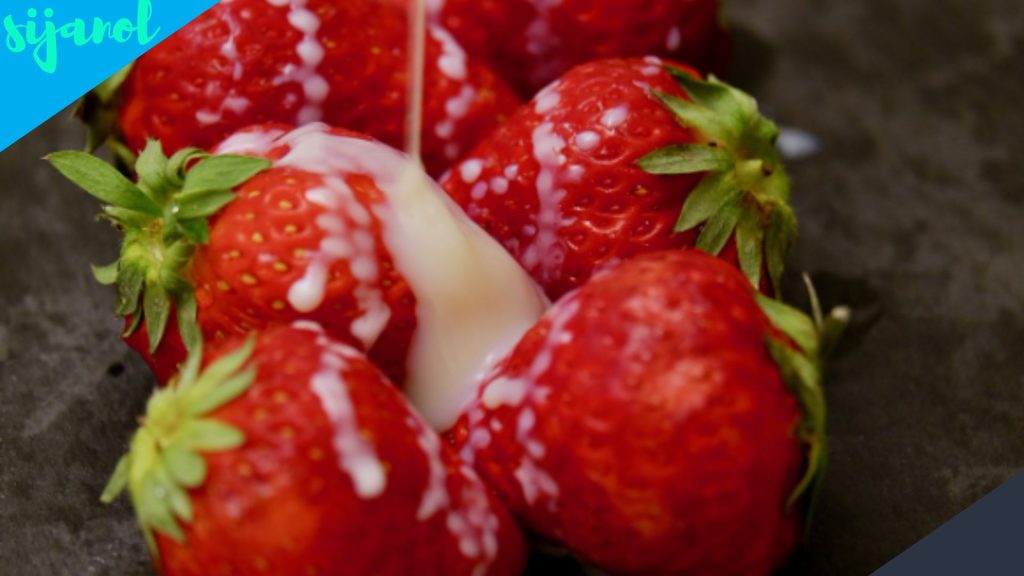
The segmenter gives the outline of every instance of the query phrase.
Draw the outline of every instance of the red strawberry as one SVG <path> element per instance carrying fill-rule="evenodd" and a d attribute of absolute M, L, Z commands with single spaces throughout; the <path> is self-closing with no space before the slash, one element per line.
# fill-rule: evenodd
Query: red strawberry
<path fill-rule="evenodd" d="M 630 2 L 602 0 L 438 0 L 429 3 L 432 21 L 443 23 L 470 53 L 483 59 L 504 78 L 516 85 L 523 94 L 530 95 L 574 66 L 597 59 L 655 54 L 679 60 L 705 71 L 721 72 L 727 67 L 731 53 L 731 44 L 720 23 L 718 0 L 642 0 Z"/>
<path fill-rule="evenodd" d="M 797 541 L 799 518 L 786 503 L 802 493 L 821 472 L 824 458 L 824 406 L 818 379 L 819 337 L 833 339 L 843 314 L 816 323 L 794 310 L 758 295 L 735 268 L 697 251 L 681 250 L 639 256 L 603 274 L 557 303 L 484 380 L 479 397 L 448 436 L 528 529 L 567 548 L 589 564 L 613 574 L 766 574 L 781 563 Z M 781 327 L 794 328 L 801 347 L 790 349 L 758 305 L 759 301 Z M 810 459 L 805 463 L 802 441 L 810 443 Z"/>
<path fill-rule="evenodd" d="M 83 153 L 57 153 L 49 159 L 71 179 L 109 205 L 104 213 L 126 233 L 120 261 L 99 271 L 100 280 L 118 285 L 120 313 L 143 325 L 128 342 L 145 354 L 158 375 L 167 376 L 184 358 L 184 347 L 176 337 L 162 338 L 172 306 L 178 306 L 177 320 L 185 343 L 221 339 L 280 323 L 306 319 L 320 323 L 331 336 L 364 350 L 395 382 L 408 384 L 410 394 L 438 425 L 449 425 L 473 390 L 474 378 L 492 352 L 515 341 L 542 314 L 546 303 L 528 277 L 494 241 L 472 224 L 431 180 L 403 154 L 357 134 L 315 123 L 289 132 L 289 127 L 269 125 L 239 132 L 220 145 L 212 157 L 192 149 L 167 159 L 153 141 L 138 159 L 139 184 L 134 185 L 100 160 Z M 501 311 L 491 311 L 493 300 L 500 296 L 506 304 Z"/>
<path fill-rule="evenodd" d="M 795 218 L 787 204 L 790 183 L 774 147 L 777 127 L 757 113 L 756 102 L 747 95 L 712 78 L 707 81 L 653 58 L 593 62 L 576 68 L 548 87 L 491 135 L 442 180 L 445 189 L 471 217 L 504 245 L 554 299 L 582 284 L 600 267 L 640 253 L 666 248 L 695 246 L 739 263 L 753 283 L 767 288 L 763 267 L 776 285 L 796 232 Z"/>
<path fill-rule="evenodd" d="M 517 575 L 524 567 L 524 542 L 513 520 L 477 478 L 406 403 L 399 393 L 361 353 L 326 336 L 314 323 L 271 329 L 248 341 L 234 340 L 218 348 L 200 375 L 195 362 L 188 364 L 180 379 L 151 397 L 143 423 L 103 497 L 108 502 L 127 486 L 160 573 L 167 575 L 262 574 L 468 575 L 472 574 Z"/>
<path fill-rule="evenodd" d="M 116 99 L 116 86 L 123 81 L 115 122 L 129 151 L 142 150 L 148 137 L 162 140 L 169 154 L 189 145 L 207 148 L 241 127 L 256 123 L 283 122 L 298 124 L 321 121 L 369 134 L 391 145 L 400 145 L 404 139 L 408 71 L 406 11 L 389 1 L 375 0 L 233 0 L 220 3 L 139 59 L 126 77 L 122 74 L 93 94 L 84 115 L 100 126 L 115 121 L 109 103 Z M 520 104 L 514 93 L 486 67 L 468 58 L 460 46 L 440 26 L 431 26 L 427 36 L 424 115 L 424 162 L 432 174 L 440 174 Z"/>

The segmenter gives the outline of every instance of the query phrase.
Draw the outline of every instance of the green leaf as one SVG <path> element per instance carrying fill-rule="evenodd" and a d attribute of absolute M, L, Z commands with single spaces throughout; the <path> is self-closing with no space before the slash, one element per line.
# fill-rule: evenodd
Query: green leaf
<path fill-rule="evenodd" d="M 129 456 L 125 455 L 118 462 L 112 475 L 101 496 L 101 501 L 106 504 L 112 503 L 124 490 L 127 486 L 129 477 L 130 463 Z"/>
<path fill-rule="evenodd" d="M 152 223 L 154 218 L 148 215 L 135 211 L 107 205 L 102 208 L 103 214 L 106 217 L 120 225 L 122 229 L 141 229 L 146 227 Z"/>
<path fill-rule="evenodd" d="M 157 140 L 150 139 L 136 161 L 135 170 L 139 177 L 140 182 L 154 192 L 158 198 L 170 190 L 172 185 L 166 177 L 168 160 L 163 151 L 162 144 Z"/>
<path fill-rule="evenodd" d="M 67 178 L 98 199 L 110 205 L 138 212 L 155 217 L 160 217 L 162 212 L 159 206 L 134 184 L 108 164 L 92 155 L 75 151 L 62 151 L 48 155 L 45 159 Z"/>
<path fill-rule="evenodd" d="M 666 70 L 677 82 L 694 102 L 712 110 L 720 111 L 730 106 L 732 97 L 729 88 L 720 82 L 713 81 L 713 76 L 706 80 L 702 80 L 683 70 L 672 66 L 666 66 Z"/>
<path fill-rule="evenodd" d="M 171 477 L 178 483 L 188 488 L 193 488 L 201 486 L 206 477 L 207 469 L 205 460 L 194 451 L 186 447 L 175 445 L 170 445 L 165 448 L 162 454 L 163 460 Z"/>
<path fill-rule="evenodd" d="M 134 66 L 134 61 L 121 69 L 95 87 L 92 92 L 101 102 L 106 103 L 110 102 L 115 98 Z"/>
<path fill-rule="evenodd" d="M 245 436 L 241 431 L 233 426 L 211 419 L 196 420 L 192 419 L 185 422 L 180 428 L 174 439 L 193 449 L 205 452 L 213 452 L 234 449 L 244 444 Z"/>
<path fill-rule="evenodd" d="M 733 133 L 723 118 L 712 110 L 679 97 L 655 90 L 652 92 L 674 115 L 680 125 L 692 131 L 697 138 L 706 142 L 713 142 L 726 149 L 735 139 Z"/>
<path fill-rule="evenodd" d="M 147 333 L 150 346 L 150 353 L 154 354 L 159 346 L 165 332 L 170 313 L 171 304 L 169 296 L 163 286 L 155 282 L 148 282 L 143 294 L 143 302 Z"/>
<path fill-rule="evenodd" d="M 120 263 L 119 261 L 117 261 L 105 266 L 100 266 L 92 265 L 91 268 L 95 279 L 101 284 L 107 286 L 114 285 L 117 281 Z"/>
<path fill-rule="evenodd" d="M 190 362 L 194 356 L 195 370 L 195 375 L 198 375 L 198 368 L 202 346 L 202 337 L 197 318 L 197 305 L 193 291 L 189 291 L 179 295 L 177 302 L 177 317 L 180 336 L 190 354 Z M 189 362 L 185 362 L 187 367 Z"/>
<path fill-rule="evenodd" d="M 189 220 L 179 220 L 177 223 L 178 227 L 187 239 L 196 244 L 203 245 L 209 243 L 209 223 L 204 219 L 193 219 Z"/>
<path fill-rule="evenodd" d="M 184 148 L 172 155 L 168 162 L 165 175 L 174 185 L 179 187 L 183 184 L 185 177 L 186 169 L 193 160 L 208 157 L 209 153 L 197 148 Z"/>
<path fill-rule="evenodd" d="M 213 411 L 237 398 L 251 386 L 255 379 L 257 371 L 255 367 L 251 367 L 219 384 L 206 394 L 194 402 L 190 403 L 187 409 L 187 414 L 194 416 L 204 415 Z"/>
<path fill-rule="evenodd" d="M 705 222 L 725 204 L 740 193 L 736 185 L 735 176 L 732 172 L 708 174 L 689 195 L 685 201 L 675 228 L 675 232 L 684 232 L 694 228 Z"/>
<path fill-rule="evenodd" d="M 737 252 L 740 266 L 744 273 L 751 282 L 755 288 L 759 288 L 762 274 L 764 247 L 764 229 L 761 224 L 760 215 L 756 207 L 745 207 L 736 228 L 736 238 Z"/>
<path fill-rule="evenodd" d="M 800 401 L 804 414 L 800 429 L 800 439 L 808 445 L 809 450 L 806 471 L 789 497 L 787 506 L 791 506 L 810 489 L 812 494 L 817 492 L 822 481 L 827 459 L 826 410 L 821 383 L 820 365 L 782 343 L 769 339 L 768 348 L 788 388 Z"/>
<path fill-rule="evenodd" d="M 142 480 L 142 492 L 139 496 L 136 503 L 137 511 L 144 524 L 151 528 L 159 531 L 179 542 L 183 541 L 184 535 L 174 518 L 171 512 L 169 501 L 171 488 L 168 483 L 159 478 L 158 474 L 150 472 Z"/>
<path fill-rule="evenodd" d="M 191 523 L 194 518 L 194 511 L 188 494 L 180 485 L 172 483 L 169 487 L 168 502 L 172 512 L 176 516 L 187 523 Z"/>
<path fill-rule="evenodd" d="M 224 356 L 211 364 L 190 387 L 200 391 L 196 396 L 185 396 L 190 404 L 198 396 L 204 395 L 222 382 L 235 375 L 250 358 L 255 348 L 255 338 L 251 337 L 234 351 Z M 184 394 L 192 394 L 191 390 Z"/>
<path fill-rule="evenodd" d="M 229 190 L 210 190 L 179 196 L 176 200 L 176 216 L 182 220 L 208 217 L 214 215 L 227 205 L 236 199 L 235 193 Z"/>
<path fill-rule="evenodd" d="M 781 294 L 781 284 L 787 258 L 796 239 L 797 231 L 797 222 L 790 208 L 782 203 L 773 206 L 766 232 L 765 243 L 765 256 L 767 260 L 767 268 L 773 288 L 775 294 Z"/>
<path fill-rule="evenodd" d="M 198 163 L 187 172 L 182 190 L 183 196 L 200 192 L 232 190 L 237 186 L 247 181 L 260 172 L 269 168 L 272 164 L 270 160 L 245 156 L 229 155 L 207 157 Z"/>
<path fill-rule="evenodd" d="M 818 331 L 812 319 L 799 310 L 775 299 L 770 298 L 758 293 L 756 297 L 761 308 L 775 326 L 798 345 L 805 354 L 816 356 L 818 351 Z"/>
<path fill-rule="evenodd" d="M 116 313 L 121 316 L 125 316 L 138 312 L 140 296 L 142 292 L 145 279 L 145 270 L 140 266 L 122 263 L 120 267 L 117 282 L 117 302 Z"/>
<path fill-rule="evenodd" d="M 136 161 L 136 154 L 130 147 L 117 137 L 109 137 L 105 142 L 111 153 L 114 165 L 122 174 L 129 174 L 133 172 Z"/>
<path fill-rule="evenodd" d="M 718 255 L 730 238 L 744 210 L 744 194 L 735 194 L 712 215 L 702 230 L 697 240 L 696 247 L 712 255 Z"/>
<path fill-rule="evenodd" d="M 638 161 L 639 166 L 648 173 L 661 175 L 684 174 L 690 174 L 702 172 L 718 172 L 732 169 L 735 164 L 735 157 L 729 152 L 713 146 L 694 144 L 669 145 L 649 154 Z"/>

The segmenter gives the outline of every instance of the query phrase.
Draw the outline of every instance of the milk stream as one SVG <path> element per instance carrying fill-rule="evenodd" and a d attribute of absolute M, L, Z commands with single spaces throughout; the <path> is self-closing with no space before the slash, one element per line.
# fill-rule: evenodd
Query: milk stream
<path fill-rule="evenodd" d="M 406 131 L 405 150 L 411 158 L 421 162 L 421 151 L 425 73 L 426 15 L 426 0 L 413 0 L 409 12 L 409 47 L 408 51 L 409 63 L 409 75 L 406 118 Z"/>

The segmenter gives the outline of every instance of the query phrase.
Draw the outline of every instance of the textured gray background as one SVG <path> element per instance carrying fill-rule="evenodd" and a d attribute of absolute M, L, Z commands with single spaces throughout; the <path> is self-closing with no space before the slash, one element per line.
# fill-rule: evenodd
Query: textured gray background
<path fill-rule="evenodd" d="M 803 235 L 792 267 L 813 272 L 827 300 L 853 303 L 859 318 L 832 368 L 828 391 L 833 454 L 827 487 L 807 546 L 788 569 L 794 574 L 861 575 L 869 573 L 1023 468 L 1024 454 L 1024 138 L 1024 17 L 1019 0 L 730 0 L 729 17 L 741 29 L 736 80 L 753 91 L 778 121 L 814 132 L 826 147 L 819 156 L 792 165 Z M 82 137 L 79 127 L 59 117 L 0 155 L 0 574 L 25 575 L 147 574 L 145 551 L 124 501 L 107 508 L 96 500 L 143 407 L 152 380 L 144 367 L 117 339 L 119 324 L 111 315 L 114 294 L 92 282 L 87 264 L 111 261 L 117 250 L 116 233 L 94 219 L 96 204 L 64 182 L 38 160 L 47 151 L 78 146 Z"/>

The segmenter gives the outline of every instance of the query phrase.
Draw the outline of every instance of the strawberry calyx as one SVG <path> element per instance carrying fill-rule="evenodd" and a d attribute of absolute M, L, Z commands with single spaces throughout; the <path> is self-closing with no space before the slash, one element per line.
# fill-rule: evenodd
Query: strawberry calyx
<path fill-rule="evenodd" d="M 118 167 L 126 173 L 130 172 L 137 158 L 135 153 L 129 148 L 120 136 L 117 126 L 117 115 L 121 99 L 121 88 L 134 66 L 132 62 L 98 85 L 79 100 L 72 113 L 73 116 L 83 122 L 87 128 L 86 151 L 91 153 L 105 145 L 109 148 Z"/>
<path fill-rule="evenodd" d="M 780 132 L 777 126 L 759 113 L 757 103 L 751 96 L 711 76 L 702 80 L 681 69 L 665 66 L 666 70 L 685 91 L 689 99 L 657 91 L 651 92 L 697 140 L 693 143 L 667 146 L 646 155 L 637 162 L 646 172 L 657 175 L 706 174 L 684 203 L 675 230 L 681 233 L 701 226 L 696 248 L 717 256 L 734 234 L 741 268 L 755 286 L 759 286 L 763 269 L 767 270 L 773 288 L 777 294 L 786 258 L 797 237 L 797 221 L 788 203 L 790 188 L 789 178 L 774 144 Z"/>
<path fill-rule="evenodd" d="M 826 403 L 822 382 L 825 361 L 833 351 L 851 316 L 849 308 L 840 306 L 833 309 L 827 315 L 823 314 L 816 292 L 807 275 L 804 279 L 810 298 L 812 311 L 810 316 L 798 309 L 761 294 L 756 294 L 757 302 L 770 321 L 781 334 L 772 335 L 767 338 L 768 349 L 779 370 L 788 389 L 800 402 L 803 415 L 796 434 L 808 447 L 807 467 L 803 476 L 790 495 L 786 506 L 791 506 L 807 493 L 810 497 L 809 516 L 812 512 L 818 497 L 827 465 Z"/>
<path fill-rule="evenodd" d="M 182 339 L 190 351 L 198 347 L 200 341 L 193 290 L 186 273 L 195 248 L 209 241 L 209 218 L 235 199 L 233 189 L 272 165 L 269 160 L 244 156 L 212 155 L 194 148 L 181 150 L 170 158 L 165 157 L 160 142 L 151 139 L 136 162 L 139 183 L 133 183 L 107 163 L 87 153 L 74 151 L 55 152 L 45 158 L 64 176 L 104 203 L 102 214 L 124 233 L 120 257 L 112 264 L 92 268 L 99 283 L 117 287 L 117 314 L 133 319 L 124 336 L 134 332 L 144 320 L 152 354 L 156 351 L 163 337 L 172 308 L 177 310 Z"/>
<path fill-rule="evenodd" d="M 101 497 L 102 502 L 109 504 L 127 488 L 139 521 L 151 550 L 156 551 L 153 531 L 158 531 L 180 542 L 185 538 L 179 522 L 191 523 L 194 516 L 188 490 L 201 486 L 207 478 L 207 464 L 202 454 L 233 450 L 245 442 L 245 434 L 236 427 L 210 417 L 212 412 L 236 399 L 250 388 L 256 377 L 256 367 L 248 364 L 255 346 L 255 338 L 250 338 L 245 344 L 212 364 L 200 373 L 200 352 L 191 353 L 179 376 L 166 387 L 156 391 L 150 399 L 141 426 L 132 439 L 128 453 L 121 458 Z"/>

